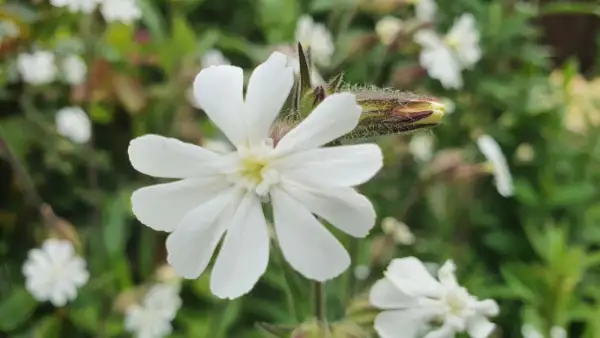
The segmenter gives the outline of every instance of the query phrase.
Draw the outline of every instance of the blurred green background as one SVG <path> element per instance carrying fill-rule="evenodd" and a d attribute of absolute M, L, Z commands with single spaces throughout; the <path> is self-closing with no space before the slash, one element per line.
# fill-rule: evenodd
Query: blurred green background
<path fill-rule="evenodd" d="M 375 138 L 386 154 L 384 170 L 361 189 L 375 203 L 379 223 L 367 239 L 355 242 L 342 238 L 355 256 L 351 270 L 327 285 L 329 320 L 363 324 L 364 333 L 339 337 L 368 337 L 374 312 L 360 308 L 365 293 L 393 257 L 413 256 L 439 264 L 452 257 L 457 264 L 459 280 L 476 296 L 496 299 L 502 307 L 494 337 L 522 337 L 522 325 L 533 325 L 546 338 L 553 327 L 564 327 L 571 337 L 600 338 L 600 115 L 600 93 L 598 39 L 600 4 L 596 1 L 439 0 L 433 28 L 443 34 L 462 13 L 473 13 L 480 36 L 481 60 L 470 70 L 463 71 L 464 87 L 447 90 L 419 66 L 419 45 L 413 42 L 411 29 L 402 29 L 394 43 L 384 44 L 374 30 L 378 21 L 387 15 L 409 22 L 414 16 L 413 5 L 399 0 L 138 0 L 143 16 L 133 24 L 105 23 L 98 12 L 87 15 L 53 7 L 44 0 L 0 1 L 1 46 L 0 89 L 0 337 L 124 337 L 122 303 L 132 302 L 134 290 L 156 279 L 155 271 L 165 263 L 164 235 L 141 225 L 130 211 L 129 196 L 134 189 L 154 182 L 130 168 L 126 150 L 131 138 L 152 132 L 202 145 L 223 138 L 203 114 L 188 101 L 188 90 L 206 52 L 217 48 L 234 64 L 250 70 L 277 48 L 294 45 L 297 19 L 305 13 L 327 26 L 333 37 L 335 49 L 329 65 L 316 67 L 325 80 L 343 71 L 345 83 L 393 88 L 440 98 L 449 105 L 442 125 L 432 130 L 406 135 L 391 135 Z M 182 292 L 183 306 L 173 323 L 175 337 L 261 337 L 254 323 L 294 324 L 312 317 L 308 282 L 292 279 L 298 315 L 287 312 L 283 266 L 273 258 L 268 271 L 250 294 L 234 301 L 221 301 L 210 295 L 207 272 L 197 281 L 184 281 Z M 38 246 L 50 233 L 74 241 L 87 262 L 92 277 L 73 303 L 58 310 L 48 303 L 37 304 L 24 289 L 21 268 L 29 250 Z M 79 54 L 87 61 L 89 78 L 83 84 L 69 85 L 59 81 L 35 87 L 22 81 L 15 67 L 18 54 L 43 49 L 60 55 Z M 500 197 L 474 140 L 483 133 L 492 136 L 502 147 L 514 180 L 515 196 Z M 81 106 L 93 121 L 93 140 L 79 145 L 58 134 L 55 123 L 57 111 L 66 106 Z M 389 218 L 387 232 L 380 225 L 387 216 L 407 225 L 403 236 L 395 236 Z M 430 155 L 418 153 L 424 135 L 432 142 Z"/>

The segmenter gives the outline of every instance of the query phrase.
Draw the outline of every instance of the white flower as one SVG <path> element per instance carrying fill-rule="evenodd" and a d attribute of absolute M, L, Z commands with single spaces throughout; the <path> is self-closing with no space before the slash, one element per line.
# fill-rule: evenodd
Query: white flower
<path fill-rule="evenodd" d="M 211 50 L 206 51 L 202 57 L 201 64 L 203 69 L 211 66 L 226 65 L 230 65 L 231 63 L 222 53 L 221 51 L 215 49 L 211 49 Z"/>
<path fill-rule="evenodd" d="M 420 44 L 423 48 L 420 55 L 420 65 L 427 70 L 429 76 L 440 81 L 445 88 L 459 89 L 463 86 L 462 73 L 463 70 L 472 68 L 481 58 L 481 50 L 479 46 L 479 32 L 476 27 L 474 15 L 466 13 L 462 15 L 455 23 L 446 36 L 441 38 L 433 31 L 428 29 L 422 30 L 415 34 L 415 41 Z"/>
<path fill-rule="evenodd" d="M 394 259 L 387 268 L 384 278 L 375 283 L 370 292 L 370 303 L 384 311 L 377 316 L 375 322 L 375 329 L 382 338 L 412 338 L 425 329 L 430 328 L 432 324 L 440 324 L 422 338 L 449 338 L 454 337 L 455 333 L 466 332 L 473 338 L 484 338 L 489 336 L 496 326 L 486 318 L 499 313 L 498 305 L 492 300 L 486 300 L 480 301 L 457 283 L 454 272 L 456 266 L 449 260 L 438 272 L 438 281 L 431 275 L 421 261 L 413 257 L 399 259 Z"/>
<path fill-rule="evenodd" d="M 375 30 L 379 38 L 382 43 L 388 45 L 392 43 L 396 38 L 399 32 L 402 30 L 403 24 L 402 20 L 392 16 L 386 16 L 378 21 L 376 25 Z"/>
<path fill-rule="evenodd" d="M 217 153 L 226 153 L 231 152 L 236 150 L 227 142 L 223 140 L 213 139 L 207 139 L 202 142 L 202 147 Z"/>
<path fill-rule="evenodd" d="M 62 60 L 61 67 L 63 74 L 64 78 L 66 82 L 72 85 L 78 85 L 84 83 L 86 79 L 87 72 L 87 68 L 86 64 L 81 57 L 75 55 L 71 55 Z"/>
<path fill-rule="evenodd" d="M 441 103 L 444 105 L 446 114 L 453 114 L 456 109 L 456 105 L 454 101 L 453 101 L 449 98 L 444 97 L 440 99 Z"/>
<path fill-rule="evenodd" d="M 305 49 L 310 48 L 311 56 L 315 63 L 321 66 L 328 66 L 334 51 L 334 47 L 332 35 L 326 27 L 322 24 L 314 22 L 313 18 L 308 15 L 304 15 L 299 18 L 297 23 L 295 35 L 296 40 L 302 44 Z"/>
<path fill-rule="evenodd" d="M 49 83 L 55 80 L 57 73 L 57 69 L 56 67 L 53 53 L 48 51 L 38 51 L 30 54 L 26 53 L 20 54 L 17 58 L 17 67 L 24 81 L 33 85 L 40 85 Z"/>
<path fill-rule="evenodd" d="M 23 267 L 23 273 L 26 278 L 25 286 L 29 293 L 37 300 L 41 302 L 45 301 L 49 301 L 55 306 L 64 306 L 67 302 L 75 299 L 77 295 L 77 289 L 87 283 L 89 276 L 86 266 L 85 260 L 77 256 L 70 241 L 54 239 L 47 239 L 39 249 L 33 249 L 29 251 L 28 258 Z"/>
<path fill-rule="evenodd" d="M 396 243 L 407 245 L 413 245 L 416 239 L 414 235 L 406 224 L 392 217 L 386 217 L 382 220 L 381 225 L 382 229 L 385 234 L 392 237 Z"/>
<path fill-rule="evenodd" d="M 553 326 L 550 331 L 550 338 L 566 338 L 568 337 L 568 333 L 567 332 L 564 328 L 557 326 Z"/>
<path fill-rule="evenodd" d="M 417 161 L 424 162 L 428 162 L 432 159 L 434 151 L 434 140 L 431 134 L 424 133 L 420 133 L 413 135 L 409 143 L 409 151 Z"/>
<path fill-rule="evenodd" d="M 92 127 L 91 122 L 86 113 L 80 107 L 66 107 L 57 112 L 55 120 L 57 132 L 64 137 L 69 138 L 72 142 L 81 144 L 86 143 L 91 139 Z"/>
<path fill-rule="evenodd" d="M 67 7 L 70 12 L 80 12 L 88 14 L 92 12 L 96 9 L 98 2 L 103 0 L 50 0 L 51 5 L 58 7 Z"/>
<path fill-rule="evenodd" d="M 101 0 L 101 8 L 100 10 L 104 18 L 107 22 L 119 21 L 125 24 L 131 24 L 132 22 L 141 18 L 142 14 L 141 10 L 136 0 Z"/>
<path fill-rule="evenodd" d="M 369 277 L 370 273 L 371 270 L 369 266 L 365 265 L 357 265 L 354 270 L 353 272 L 354 276 L 357 280 L 365 280 Z"/>
<path fill-rule="evenodd" d="M 269 201 L 273 209 L 275 233 L 284 256 L 292 267 L 308 278 L 322 281 L 335 277 L 348 268 L 351 258 L 338 240 L 322 226 L 313 213 L 353 236 L 364 238 L 375 223 L 375 213 L 370 201 L 351 188 L 370 179 L 382 167 L 382 154 L 378 145 L 368 144 L 319 148 L 353 130 L 357 124 L 362 110 L 351 93 L 331 94 L 303 121 L 275 144 L 269 137 L 269 129 L 289 95 L 294 81 L 293 70 L 286 66 L 287 58 L 277 51 L 251 74 L 244 99 L 242 68 L 230 66 L 215 66 L 202 70 L 195 79 L 194 90 L 196 98 L 208 116 L 228 138 L 237 150 L 223 154 L 219 154 L 201 147 L 156 135 L 148 135 L 132 140 L 129 149 L 129 157 L 134 168 L 143 173 L 157 177 L 182 179 L 176 182 L 156 185 L 136 190 L 132 197 L 133 210 L 139 221 L 156 230 L 171 232 L 167 240 L 168 261 L 184 278 L 197 278 L 207 267 L 220 241 L 224 239 L 212 270 L 210 286 L 213 293 L 222 298 L 235 298 L 248 292 L 267 269 L 269 254 L 269 237 L 262 202 Z"/>
<path fill-rule="evenodd" d="M 544 338 L 544 337 L 533 325 L 529 324 L 526 324 L 521 327 L 521 333 L 523 337 L 524 338 Z"/>
<path fill-rule="evenodd" d="M 507 197 L 512 196 L 514 192 L 512 176 L 505 157 L 498 143 L 489 135 L 482 135 L 477 138 L 477 144 L 480 150 L 490 163 L 494 174 L 495 182 L 498 191 L 502 196 Z"/>
<path fill-rule="evenodd" d="M 435 0 L 417 0 L 415 6 L 415 12 L 417 21 L 423 23 L 428 23 L 433 22 L 436 14 L 437 9 L 437 5 Z"/>
<path fill-rule="evenodd" d="M 166 336 L 172 332 L 171 322 L 175 317 L 182 303 L 179 293 L 179 286 L 172 284 L 157 284 L 150 289 L 144 298 L 141 304 L 133 306 L 126 310 L 125 324 L 125 328 L 128 332 L 135 333 L 136 337 L 143 338 L 158 338 Z"/>

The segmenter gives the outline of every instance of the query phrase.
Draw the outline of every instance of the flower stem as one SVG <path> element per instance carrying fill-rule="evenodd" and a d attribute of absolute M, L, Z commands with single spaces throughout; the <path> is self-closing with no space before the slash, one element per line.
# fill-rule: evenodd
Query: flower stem
<path fill-rule="evenodd" d="M 325 286 L 323 282 L 314 282 L 314 296 L 315 304 L 314 302 L 315 316 L 318 323 L 322 328 L 326 327 L 325 301 Z"/>
<path fill-rule="evenodd" d="M 301 318 L 298 317 L 298 312 L 296 309 L 296 304 L 295 304 L 293 291 L 291 285 L 291 279 L 290 272 L 287 267 L 283 258 L 283 254 L 279 248 L 274 255 L 278 265 L 280 265 L 283 277 L 284 285 L 283 285 L 289 314 L 294 320 L 296 322 L 300 322 Z"/>

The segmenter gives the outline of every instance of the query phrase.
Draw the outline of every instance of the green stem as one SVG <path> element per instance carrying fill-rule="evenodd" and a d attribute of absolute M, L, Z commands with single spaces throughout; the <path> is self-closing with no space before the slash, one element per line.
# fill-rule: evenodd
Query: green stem
<path fill-rule="evenodd" d="M 290 279 L 291 281 L 290 271 L 288 270 L 283 257 L 283 254 L 280 249 L 277 249 L 275 255 L 274 255 L 278 265 L 280 265 L 283 277 L 284 285 L 283 285 L 289 314 L 294 320 L 296 322 L 300 322 L 301 320 L 298 315 L 299 313 L 296 308 L 296 304 L 294 300 L 294 295 L 292 289 Z M 278 248 L 280 247 L 274 246 Z"/>
<path fill-rule="evenodd" d="M 323 282 L 314 282 L 314 304 L 315 316 L 320 327 L 325 329 L 327 324 L 326 320 L 325 297 L 325 286 Z"/>
<path fill-rule="evenodd" d="M 345 306 L 348 306 L 355 292 L 356 280 L 354 274 L 355 263 L 358 259 L 359 245 L 359 239 L 352 237 L 349 243 L 349 254 L 351 258 L 351 264 L 349 268 L 346 273 L 346 279 L 344 297 L 344 302 Z"/>

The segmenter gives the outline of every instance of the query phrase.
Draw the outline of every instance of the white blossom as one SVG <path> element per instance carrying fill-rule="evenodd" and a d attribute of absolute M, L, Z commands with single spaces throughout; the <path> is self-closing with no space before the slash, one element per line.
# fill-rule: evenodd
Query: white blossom
<path fill-rule="evenodd" d="M 72 142 L 80 144 L 86 143 L 90 140 L 92 131 L 92 125 L 90 120 L 86 113 L 80 107 L 66 107 L 57 112 L 55 120 L 57 132 L 61 135 L 71 140 Z"/>
<path fill-rule="evenodd" d="M 567 332 L 563 327 L 557 326 L 553 326 L 550 331 L 550 338 L 566 338 L 568 337 L 568 333 Z"/>
<path fill-rule="evenodd" d="M 392 237 L 396 243 L 404 245 L 410 245 L 414 244 L 416 239 L 414 235 L 406 224 L 392 217 L 386 217 L 382 220 L 381 225 L 382 229 L 385 234 Z"/>
<path fill-rule="evenodd" d="M 508 197 L 513 195 L 514 191 L 512 176 L 505 157 L 498 143 L 489 135 L 482 135 L 477 138 L 477 144 L 480 150 L 489 162 L 491 165 L 494 176 L 496 187 L 501 196 Z"/>
<path fill-rule="evenodd" d="M 415 12 L 417 21 L 423 23 L 430 23 L 434 21 L 437 10 L 437 5 L 435 0 L 416 0 L 415 7 Z"/>
<path fill-rule="evenodd" d="M 445 88 L 459 89 L 463 87 L 462 71 L 466 69 L 471 69 L 480 59 L 482 54 L 479 44 L 480 34 L 476 27 L 474 15 L 468 13 L 462 15 L 456 22 L 445 37 L 440 37 L 433 31 L 429 29 L 425 29 L 416 33 L 414 37 L 416 42 L 422 46 L 420 57 L 420 65 L 427 70 L 429 76 L 440 81 Z"/>
<path fill-rule="evenodd" d="M 370 302 L 375 306 L 383 310 L 375 319 L 375 329 L 382 338 L 414 338 L 425 330 L 430 331 L 422 338 L 452 338 L 457 333 L 466 332 L 471 338 L 484 338 L 489 336 L 496 326 L 486 318 L 498 315 L 499 309 L 495 301 L 491 300 L 479 300 L 458 284 L 455 275 L 455 266 L 452 261 L 446 262 L 438 272 L 437 280 L 429 273 L 423 263 L 413 256 L 400 259 L 394 259 L 387 268 L 384 278 L 375 283 L 370 292 Z"/>
<path fill-rule="evenodd" d="M 403 25 L 402 20 L 392 16 L 386 16 L 379 20 L 375 26 L 375 30 L 381 42 L 386 45 L 392 44 L 402 29 Z"/>
<path fill-rule="evenodd" d="M 137 20 L 141 18 L 142 13 L 137 0 L 101 0 L 101 5 L 100 11 L 104 18 L 108 22 L 118 21 L 126 24 L 130 24 Z"/>
<path fill-rule="evenodd" d="M 369 266 L 365 265 L 357 265 L 354 270 L 353 273 L 355 278 L 362 281 L 365 280 L 369 277 L 371 270 Z"/>
<path fill-rule="evenodd" d="M 267 268 L 270 242 L 262 202 L 269 202 L 273 209 L 275 234 L 284 256 L 291 266 L 307 278 L 322 281 L 336 277 L 349 267 L 350 257 L 342 245 L 316 218 L 315 214 L 352 236 L 364 238 L 375 223 L 375 214 L 371 202 L 352 188 L 370 179 L 382 167 L 382 153 L 377 145 L 367 144 L 320 148 L 326 144 L 353 130 L 357 125 L 362 110 L 351 93 L 338 93 L 328 96 L 308 117 L 274 144 L 269 137 L 269 129 L 290 94 L 294 80 L 293 70 L 287 66 L 287 57 L 277 52 L 252 72 L 244 99 L 242 68 L 230 66 L 216 66 L 203 69 L 196 78 L 194 84 L 195 97 L 211 120 L 216 124 L 235 147 L 235 151 L 222 154 L 176 140 L 156 135 L 146 135 L 132 140 L 129 149 L 130 162 L 139 172 L 156 177 L 182 179 L 175 182 L 146 187 L 135 191 L 132 197 L 133 212 L 142 223 L 156 230 L 170 232 L 167 241 L 168 261 L 181 276 L 190 279 L 197 278 L 205 271 L 220 241 L 224 238 L 210 275 L 210 289 L 219 298 L 234 298 L 249 292 Z"/>
<path fill-rule="evenodd" d="M 51 5 L 58 7 L 65 7 L 71 12 L 81 12 L 87 14 L 92 13 L 96 9 L 98 2 L 103 0 L 50 0 Z"/>
<path fill-rule="evenodd" d="M 233 147 L 227 142 L 223 140 L 215 139 L 207 139 L 202 142 L 202 147 L 217 153 L 226 153 L 230 152 L 235 151 L 234 147 Z"/>
<path fill-rule="evenodd" d="M 139 338 L 159 338 L 169 335 L 172 331 L 171 321 L 173 320 L 182 304 L 182 301 L 179 295 L 179 286 L 175 284 L 156 284 L 147 293 L 141 303 L 128 308 L 125 315 L 125 327 L 126 331 L 133 333 Z"/>
<path fill-rule="evenodd" d="M 64 306 L 67 302 L 72 301 L 77 297 L 77 289 L 86 284 L 89 278 L 85 260 L 77 256 L 70 241 L 55 239 L 47 239 L 40 248 L 33 249 L 29 251 L 28 258 L 23 267 L 23 273 L 26 279 L 25 286 L 29 293 L 37 300 L 41 302 L 49 301 L 55 306 Z"/>
<path fill-rule="evenodd" d="M 66 82 L 72 85 L 78 85 L 84 83 L 86 79 L 87 71 L 87 66 L 83 59 L 77 55 L 71 55 L 62 60 L 61 66 L 61 70 L 64 78 Z"/>
<path fill-rule="evenodd" d="M 334 48 L 333 37 L 327 28 L 322 24 L 314 22 L 313 18 L 308 15 L 304 15 L 299 18 L 296 28 L 295 38 L 306 49 L 310 48 L 310 53 L 312 58 L 317 65 L 323 66 L 327 66 L 330 64 L 331 58 L 334 52 Z"/>
<path fill-rule="evenodd" d="M 31 53 L 22 53 L 17 58 L 17 68 L 23 80 L 28 83 L 34 85 L 39 85 L 51 83 L 55 80 L 57 73 L 57 69 L 55 62 L 54 53 L 47 51 L 38 51 Z"/>
<path fill-rule="evenodd" d="M 434 152 L 434 140 L 432 134 L 422 133 L 413 135 L 409 143 L 409 151 L 417 161 L 422 162 L 428 162 L 432 159 Z"/>
<path fill-rule="evenodd" d="M 529 324 L 526 324 L 521 327 L 521 333 L 523 337 L 524 338 L 544 338 L 544 337 L 533 325 Z"/>
<path fill-rule="evenodd" d="M 203 69 L 211 66 L 226 65 L 230 65 L 231 63 L 222 53 L 221 51 L 215 49 L 211 49 L 207 51 L 206 51 L 202 57 L 201 64 Z"/>

